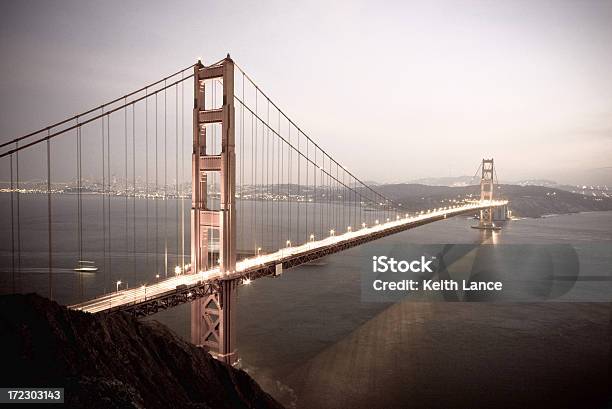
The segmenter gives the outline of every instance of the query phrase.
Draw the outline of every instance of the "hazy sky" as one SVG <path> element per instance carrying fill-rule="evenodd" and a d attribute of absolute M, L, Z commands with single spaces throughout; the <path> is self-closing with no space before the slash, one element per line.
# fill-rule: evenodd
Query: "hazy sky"
<path fill-rule="evenodd" d="M 612 183 L 612 1 L 510 1 L 384 2 L 378 1 L 266 2 L 200 1 L 186 2 L 126 1 L 0 1 L 0 137 L 4 141 L 120 95 L 194 62 L 200 56 L 210 64 L 229 53 L 267 92 L 314 140 L 363 179 L 397 183 L 421 177 L 473 174 L 482 156 L 494 156 L 500 179 L 545 178 L 572 183 Z"/>

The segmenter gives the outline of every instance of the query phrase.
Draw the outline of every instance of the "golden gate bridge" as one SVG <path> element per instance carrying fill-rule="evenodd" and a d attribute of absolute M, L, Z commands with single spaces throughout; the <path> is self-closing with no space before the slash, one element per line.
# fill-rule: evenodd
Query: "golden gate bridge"
<path fill-rule="evenodd" d="M 26 241 L 21 226 L 28 210 L 22 201 L 29 192 L 46 195 L 46 207 L 33 224 L 46 234 L 46 265 L 48 297 L 55 298 L 56 274 L 70 259 L 77 262 L 76 300 L 69 307 L 92 313 L 126 312 L 143 317 L 187 302 L 191 305 L 191 340 L 230 364 L 235 361 L 235 309 L 237 287 L 262 277 L 280 275 L 286 269 L 395 233 L 462 214 L 480 213 L 479 228 L 494 229 L 493 209 L 505 209 L 508 201 L 494 197 L 495 185 L 493 159 L 482 160 L 479 200 L 454 200 L 449 206 L 432 209 L 407 209 L 352 174 L 293 122 L 229 56 L 207 67 L 200 62 L 121 97 L 0 145 L 2 170 L 10 179 L 3 191 L 10 193 L 10 202 L 11 292 L 22 291 Z M 58 193 L 72 193 L 76 220 L 66 229 L 54 224 L 62 210 L 57 207 Z M 73 184 L 60 183 L 54 165 L 62 169 L 73 167 L 75 178 Z M 88 288 L 83 277 L 96 270 L 103 278 L 101 288 Z M 143 273 L 150 279 L 133 285 Z M 121 287 L 129 276 L 133 288 Z M 99 180 L 88 178 L 86 174 L 99 174 Z M 186 97 L 194 108 L 185 110 Z M 192 144 L 185 142 L 190 127 Z M 87 240 L 92 233 L 103 240 Z M 67 246 L 73 248 L 71 252 L 58 250 Z M 190 145 L 192 158 L 185 158 Z M 185 201 L 191 196 L 189 210 Z"/>

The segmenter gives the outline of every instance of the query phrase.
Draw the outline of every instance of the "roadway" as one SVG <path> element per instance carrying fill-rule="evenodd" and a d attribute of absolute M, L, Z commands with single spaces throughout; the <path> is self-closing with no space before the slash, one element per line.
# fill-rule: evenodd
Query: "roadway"
<path fill-rule="evenodd" d="M 320 257 L 323 249 L 332 249 L 331 254 L 336 246 L 340 250 L 348 247 L 351 243 L 360 244 L 366 241 L 367 237 L 373 236 L 377 238 L 403 230 L 466 213 L 483 209 L 508 204 L 503 200 L 496 201 L 480 201 L 463 205 L 423 211 L 415 215 L 338 234 L 330 230 L 330 236 L 321 240 L 313 240 L 298 246 L 289 245 L 273 253 L 263 254 L 241 260 L 236 263 L 236 272 L 222 273 L 218 267 L 196 273 L 191 271 L 187 265 L 186 271 L 171 277 L 165 278 L 153 283 L 133 288 L 116 291 L 69 307 L 73 309 L 93 313 L 120 309 L 124 307 L 145 303 L 162 298 L 183 288 L 194 288 L 210 282 L 225 279 L 242 279 L 245 284 L 250 282 L 251 275 L 265 266 L 271 266 L 291 260 L 299 259 L 301 255 L 314 254 L 313 258 Z M 294 262 L 291 266 L 299 264 Z M 191 295 L 190 291 L 187 296 Z"/>

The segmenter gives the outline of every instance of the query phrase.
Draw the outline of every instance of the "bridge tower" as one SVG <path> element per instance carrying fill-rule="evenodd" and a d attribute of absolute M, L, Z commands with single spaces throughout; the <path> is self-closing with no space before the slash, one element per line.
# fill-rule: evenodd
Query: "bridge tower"
<path fill-rule="evenodd" d="M 235 168 L 234 87 L 234 64 L 229 56 L 215 65 L 206 67 L 199 61 L 194 67 L 193 151 L 192 156 L 192 198 L 191 221 L 191 269 L 195 274 L 210 268 L 208 262 L 212 247 L 209 236 L 219 237 L 218 256 L 220 270 L 225 276 L 235 272 L 236 258 L 235 181 Z M 210 296 L 191 302 L 191 334 L 192 342 L 209 350 L 221 360 L 231 364 L 235 359 L 235 298 L 237 279 L 221 279 L 218 291 Z M 207 178 L 214 173 L 219 174 L 220 184 L 220 207 L 214 210 L 207 200 Z M 211 80 L 221 80 L 223 87 L 223 102 L 221 107 L 206 106 L 206 99 L 205 87 L 214 85 Z M 221 152 L 207 152 L 206 139 L 207 128 L 221 123 Z"/>
<path fill-rule="evenodd" d="M 481 188 L 480 201 L 493 201 L 494 185 L 494 160 L 492 159 L 483 159 L 481 169 L 482 169 L 481 176 L 481 181 L 480 186 Z M 480 221 L 478 227 L 486 229 L 494 227 L 493 220 L 493 207 L 480 210 Z"/>

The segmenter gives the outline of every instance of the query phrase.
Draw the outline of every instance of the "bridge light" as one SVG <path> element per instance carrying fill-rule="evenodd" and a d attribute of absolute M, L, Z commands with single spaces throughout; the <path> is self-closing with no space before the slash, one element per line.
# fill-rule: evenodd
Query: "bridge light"
<path fill-rule="evenodd" d="M 352 231 L 352 227 L 350 226 L 348 226 L 347 229 L 348 232 L 351 232 Z"/>
<path fill-rule="evenodd" d="M 160 275 L 158 274 L 156 274 L 155 278 L 158 279 L 160 278 Z"/>
<path fill-rule="evenodd" d="M 176 275 L 180 275 L 182 271 L 181 267 L 180 266 L 176 266 L 174 270 L 175 274 Z"/>
<path fill-rule="evenodd" d="M 364 223 L 366 222 L 362 223 L 362 228 L 365 228 L 366 227 L 366 223 Z"/>
<path fill-rule="evenodd" d="M 385 220 L 388 222 L 391 220 L 388 218 Z"/>
<path fill-rule="evenodd" d="M 242 283 L 245 285 L 249 285 L 251 283 L 251 279 L 250 278 L 247 278 L 243 279 Z"/>
<path fill-rule="evenodd" d="M 375 224 L 379 224 L 379 220 L 377 220 L 379 219 L 375 220 Z"/>
<path fill-rule="evenodd" d="M 334 236 L 335 232 L 335 230 L 333 229 L 330 230 L 330 235 L 333 236 Z"/>
<path fill-rule="evenodd" d="M 314 241 L 315 236 L 313 235 L 315 234 L 310 234 L 310 241 Z"/>
<path fill-rule="evenodd" d="M 116 282 L 116 292 L 118 292 L 118 289 L 121 284 L 122 284 L 122 280 L 121 282 L 120 280 Z"/>
<path fill-rule="evenodd" d="M 286 241 L 286 246 L 289 247 L 291 246 L 291 241 L 289 240 Z"/>
<path fill-rule="evenodd" d="M 396 220 L 399 220 L 400 218 L 400 217 L 398 214 L 396 217 Z"/>
<path fill-rule="evenodd" d="M 261 248 L 262 247 L 258 247 L 257 250 L 257 256 L 259 257 L 260 256 Z"/>

